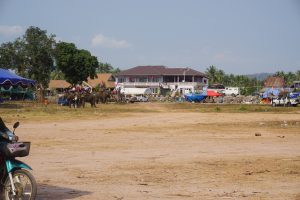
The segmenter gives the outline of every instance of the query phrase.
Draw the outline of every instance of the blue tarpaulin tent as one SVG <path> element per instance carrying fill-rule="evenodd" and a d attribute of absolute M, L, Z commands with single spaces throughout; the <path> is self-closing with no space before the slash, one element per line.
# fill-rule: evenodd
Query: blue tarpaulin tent
<path fill-rule="evenodd" d="M 290 93 L 289 97 L 292 98 L 296 98 L 300 97 L 300 92 L 293 92 L 291 93 Z"/>
<path fill-rule="evenodd" d="M 273 96 L 278 97 L 278 96 L 280 93 L 280 89 L 278 88 L 267 88 L 263 94 L 262 93 L 262 98 L 267 98 L 271 96 Z"/>
<path fill-rule="evenodd" d="M 207 96 L 206 94 L 186 94 L 185 96 L 185 100 L 191 102 L 200 102 L 204 100 Z"/>
<path fill-rule="evenodd" d="M 10 85 L 14 86 L 19 85 L 23 87 L 30 86 L 31 84 L 31 86 L 35 85 L 35 81 L 33 80 L 27 79 L 19 76 L 9 71 L 10 70 L 2 69 L 0 67 L 0 86 L 5 86 Z"/>

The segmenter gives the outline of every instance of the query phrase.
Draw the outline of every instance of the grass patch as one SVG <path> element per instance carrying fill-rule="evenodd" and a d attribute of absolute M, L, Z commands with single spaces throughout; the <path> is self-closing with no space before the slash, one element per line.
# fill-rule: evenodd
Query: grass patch
<path fill-rule="evenodd" d="M 221 110 L 221 109 L 218 105 L 215 109 L 216 112 L 220 112 Z"/>
<path fill-rule="evenodd" d="M 239 109 L 241 111 L 247 111 L 248 109 L 245 105 L 241 105 Z"/>
<path fill-rule="evenodd" d="M 280 113 L 299 113 L 300 111 L 300 106 L 296 107 L 272 107 L 271 105 L 255 104 L 217 104 L 201 103 L 197 103 L 193 104 L 185 102 L 186 103 L 168 103 L 162 104 L 163 107 L 171 112 L 209 112 L 234 113 L 247 112 L 251 113 L 255 112 Z"/>
<path fill-rule="evenodd" d="M 239 112 L 248 113 L 258 112 L 275 113 L 300 113 L 300 106 L 296 107 L 273 107 L 270 105 L 256 105 L 226 104 L 190 103 L 186 102 L 180 103 L 144 103 L 122 104 L 98 104 L 96 108 L 91 108 L 87 103 L 85 108 L 78 108 L 76 109 L 54 104 L 50 104 L 46 106 L 44 104 L 40 104 L 33 102 L 9 102 L 11 103 L 0 104 L 0 117 L 2 117 L 9 121 L 11 120 L 15 121 L 20 119 L 24 120 L 28 119 L 41 120 L 55 120 L 82 119 L 97 118 L 114 116 L 118 115 L 123 116 L 129 115 L 131 113 L 157 113 L 161 112 L 165 113 L 188 112 L 215 113 L 213 112 L 224 113 L 241 113 Z"/>

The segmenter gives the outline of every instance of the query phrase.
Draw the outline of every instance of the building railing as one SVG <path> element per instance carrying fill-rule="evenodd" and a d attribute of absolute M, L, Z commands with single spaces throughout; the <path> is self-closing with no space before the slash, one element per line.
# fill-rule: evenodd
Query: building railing
<path fill-rule="evenodd" d="M 180 86 L 190 86 L 205 85 L 204 83 L 194 82 L 162 82 L 124 82 L 122 83 L 117 83 L 120 85 L 134 87 L 142 87 L 140 86 L 149 87 L 157 87 L 161 86 L 164 87 L 173 85 Z"/>
<path fill-rule="evenodd" d="M 118 84 L 126 86 L 130 86 L 134 87 L 139 86 L 152 87 L 150 86 L 155 87 L 157 87 L 161 84 L 158 82 L 124 82 L 122 83 L 118 83 Z"/>

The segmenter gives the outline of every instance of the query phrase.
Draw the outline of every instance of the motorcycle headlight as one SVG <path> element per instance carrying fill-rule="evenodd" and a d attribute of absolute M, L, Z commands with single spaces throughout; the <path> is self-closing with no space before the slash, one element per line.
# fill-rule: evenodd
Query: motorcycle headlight
<path fill-rule="evenodd" d="M 12 141 L 16 141 L 16 137 L 11 131 L 7 131 L 8 140 Z"/>

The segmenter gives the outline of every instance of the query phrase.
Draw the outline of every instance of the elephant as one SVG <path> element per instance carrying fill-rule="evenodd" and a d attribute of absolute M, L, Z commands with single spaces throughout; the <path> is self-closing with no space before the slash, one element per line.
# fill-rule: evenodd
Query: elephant
<path fill-rule="evenodd" d="M 72 105 L 75 109 L 76 108 L 80 106 L 80 95 L 76 92 L 72 93 L 70 93 L 66 94 L 66 98 L 68 103 L 68 105 L 71 109 Z"/>
<path fill-rule="evenodd" d="M 111 94 L 109 90 L 105 89 L 103 89 L 96 93 L 96 102 L 99 103 L 107 103 L 111 96 Z"/>
<path fill-rule="evenodd" d="M 83 93 L 82 100 L 82 104 L 83 108 L 85 107 L 85 103 L 87 102 L 91 104 L 91 107 L 95 107 L 96 109 L 96 94 L 94 93 L 85 93 L 84 95 Z"/>

